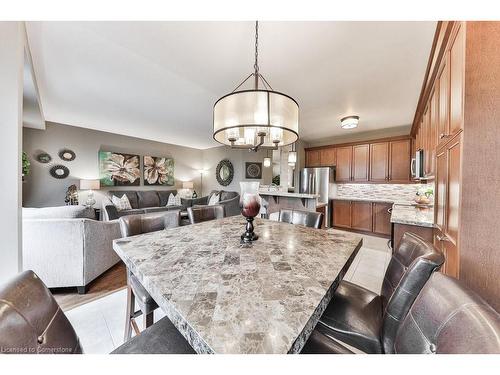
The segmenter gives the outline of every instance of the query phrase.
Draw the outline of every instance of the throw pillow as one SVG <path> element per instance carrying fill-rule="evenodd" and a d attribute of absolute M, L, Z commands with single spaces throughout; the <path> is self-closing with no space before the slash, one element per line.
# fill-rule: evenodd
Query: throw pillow
<path fill-rule="evenodd" d="M 220 193 L 216 194 L 212 194 L 208 203 L 208 205 L 216 205 L 220 200 Z"/>
<path fill-rule="evenodd" d="M 117 208 L 117 211 L 128 210 L 132 209 L 131 205 L 128 198 L 126 194 L 122 194 L 124 195 L 120 198 L 119 198 L 114 195 L 113 194 L 112 201 L 113 205 Z"/>
<path fill-rule="evenodd" d="M 169 196 L 168 201 L 166 206 L 180 206 L 182 205 L 181 198 L 180 194 L 177 194 L 175 197 L 172 192 Z"/>

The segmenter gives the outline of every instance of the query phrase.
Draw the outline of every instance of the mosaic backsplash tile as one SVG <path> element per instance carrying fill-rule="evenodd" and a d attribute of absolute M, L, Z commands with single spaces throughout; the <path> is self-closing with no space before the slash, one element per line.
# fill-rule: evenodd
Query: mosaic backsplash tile
<path fill-rule="evenodd" d="M 412 201 L 418 189 L 424 189 L 429 187 L 433 188 L 434 184 L 336 184 L 336 191 L 335 198 L 362 198 L 385 199 L 393 201 Z"/>

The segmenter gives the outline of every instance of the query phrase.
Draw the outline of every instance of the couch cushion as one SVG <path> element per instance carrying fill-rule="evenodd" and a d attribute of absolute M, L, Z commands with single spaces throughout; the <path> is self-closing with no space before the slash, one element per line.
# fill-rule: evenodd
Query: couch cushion
<path fill-rule="evenodd" d="M 159 206 L 166 206 L 168 202 L 168 199 L 171 193 L 172 193 L 175 195 L 177 195 L 177 190 L 159 190 L 161 191 L 157 191 L 157 193 L 160 199 L 160 203 Z"/>
<path fill-rule="evenodd" d="M 111 199 L 113 195 L 114 195 L 120 198 L 125 194 L 128 198 L 132 209 L 136 209 L 139 208 L 138 203 L 137 191 L 128 191 L 120 190 L 118 191 L 109 191 L 108 194 L 110 199 Z"/>
<path fill-rule="evenodd" d="M 118 217 L 124 216 L 128 215 L 141 214 L 145 213 L 145 210 L 143 209 L 133 209 L 129 210 L 126 210 L 118 211 Z"/>
<path fill-rule="evenodd" d="M 145 213 L 163 212 L 169 211 L 170 209 L 170 207 L 148 207 L 143 209 Z"/>
<path fill-rule="evenodd" d="M 237 192 L 227 191 L 221 191 L 220 196 L 220 201 L 223 201 L 228 200 L 234 198 L 239 195 Z"/>
<path fill-rule="evenodd" d="M 55 207 L 33 208 L 22 208 L 22 215 L 23 219 L 53 219 L 76 218 L 84 218 L 95 219 L 94 209 L 88 209 L 87 207 L 79 205 L 72 206 L 59 206 Z"/>
<path fill-rule="evenodd" d="M 150 191 L 144 190 L 146 191 L 137 191 L 138 203 L 138 208 L 157 207 L 161 206 L 160 205 L 160 199 L 158 193 L 155 191 Z"/>

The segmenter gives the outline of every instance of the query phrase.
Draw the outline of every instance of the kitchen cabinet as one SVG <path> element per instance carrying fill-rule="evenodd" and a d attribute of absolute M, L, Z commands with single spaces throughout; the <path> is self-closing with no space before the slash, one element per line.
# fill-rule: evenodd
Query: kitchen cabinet
<path fill-rule="evenodd" d="M 328 148 L 320 149 L 320 163 L 322 167 L 326 167 L 335 166 L 336 164 L 336 150 L 333 146 Z"/>
<path fill-rule="evenodd" d="M 320 160 L 320 151 L 318 150 L 310 150 L 306 151 L 306 167 L 318 167 L 321 165 Z"/>
<path fill-rule="evenodd" d="M 375 182 L 386 182 L 389 177 L 389 142 L 370 143 L 370 170 L 369 177 L 370 181 Z"/>
<path fill-rule="evenodd" d="M 402 139 L 402 140 L 389 141 L 389 165 L 388 169 L 389 171 L 388 180 L 392 182 L 401 183 L 408 183 L 411 179 L 410 167 L 411 161 L 411 139 Z"/>
<path fill-rule="evenodd" d="M 464 99 L 464 86 L 465 64 L 465 44 L 464 27 L 460 23 L 452 40 L 450 51 L 450 132 L 449 137 L 451 137 L 463 128 L 463 121 L 464 115 L 463 111 Z"/>
<path fill-rule="evenodd" d="M 372 202 L 356 201 L 351 201 L 351 228 L 357 230 L 371 232 L 373 227 L 372 225 L 373 221 L 372 214 Z"/>
<path fill-rule="evenodd" d="M 359 145 L 353 146 L 352 151 L 352 181 L 359 182 L 364 182 L 368 181 L 369 177 L 369 144 L 363 144 Z"/>
<path fill-rule="evenodd" d="M 437 132 L 438 136 L 438 147 L 442 146 L 448 139 L 447 138 L 449 135 L 449 116 L 450 94 L 450 55 L 448 51 L 444 58 L 442 67 L 440 72 L 438 76 L 440 84 L 439 85 L 439 103 L 438 126 Z"/>
<path fill-rule="evenodd" d="M 346 147 L 338 147 L 336 150 L 336 182 L 346 182 L 351 181 L 351 177 L 352 159 L 353 149 L 351 145 Z"/>
<path fill-rule="evenodd" d="M 373 232 L 378 234 L 390 236 L 391 234 L 391 224 L 390 220 L 392 207 L 392 203 L 383 203 L 373 202 Z"/>
<path fill-rule="evenodd" d="M 344 200 L 333 200 L 333 210 L 332 208 L 333 215 L 333 226 L 343 228 L 351 228 L 351 202 Z"/>

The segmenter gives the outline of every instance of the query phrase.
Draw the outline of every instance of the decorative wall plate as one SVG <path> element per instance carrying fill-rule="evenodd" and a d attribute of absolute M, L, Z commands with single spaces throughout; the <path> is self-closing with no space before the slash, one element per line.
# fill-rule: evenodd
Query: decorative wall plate
<path fill-rule="evenodd" d="M 262 179 L 262 163 L 258 162 L 246 162 L 245 165 L 245 178 L 248 179 Z"/>
<path fill-rule="evenodd" d="M 62 149 L 58 154 L 61 159 L 65 161 L 71 161 L 75 159 L 76 157 L 76 155 L 74 151 L 67 149 Z"/>
<path fill-rule="evenodd" d="M 52 159 L 52 157 L 47 153 L 40 153 L 36 156 L 36 160 L 41 163 L 45 164 L 50 162 Z"/>
<path fill-rule="evenodd" d="M 56 165 L 50 168 L 50 172 L 51 176 L 57 179 L 63 179 L 69 176 L 69 170 L 66 166 L 60 165 Z"/>
<path fill-rule="evenodd" d="M 216 171 L 216 178 L 219 184 L 223 186 L 227 186 L 232 182 L 234 175 L 234 168 L 231 162 L 227 159 L 222 159 L 217 166 Z"/>

